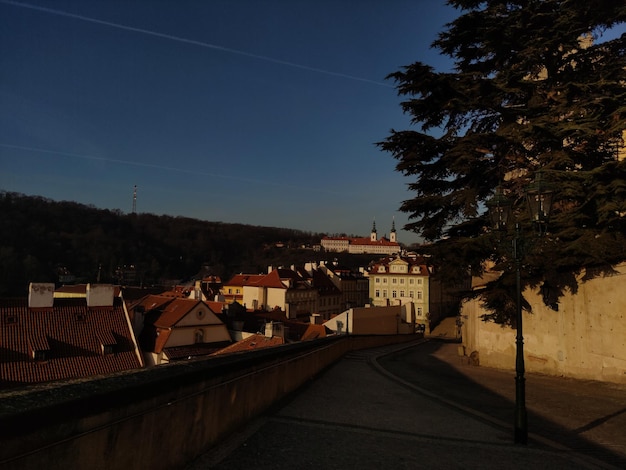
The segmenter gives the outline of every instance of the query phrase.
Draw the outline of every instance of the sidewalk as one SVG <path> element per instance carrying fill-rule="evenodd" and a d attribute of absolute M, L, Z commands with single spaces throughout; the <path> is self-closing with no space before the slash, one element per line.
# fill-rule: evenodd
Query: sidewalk
<path fill-rule="evenodd" d="M 456 344 L 427 341 L 414 347 L 394 346 L 399 353 L 388 355 L 394 348 L 378 348 L 350 354 L 275 409 L 255 421 L 222 445 L 201 457 L 187 469 L 194 470 L 210 468 L 225 469 L 263 468 L 272 469 L 354 468 L 365 469 L 440 468 L 444 469 L 477 468 L 528 469 L 625 468 L 617 456 L 594 449 L 569 448 L 561 442 L 543 437 L 532 429 L 528 446 L 512 445 L 512 432 L 507 421 L 501 418 L 513 409 L 509 398 L 495 398 L 513 382 L 512 374 L 464 365 L 456 355 Z M 587 411 L 598 423 L 611 421 L 611 412 L 621 419 L 626 414 L 622 411 L 597 409 Z M 537 425 L 534 408 L 529 407 L 529 425 Z M 478 372 L 479 380 L 468 379 L 465 374 Z M 474 394 L 478 390 L 482 391 L 470 400 L 465 400 L 467 393 Z M 542 428 L 552 435 L 554 430 L 541 422 Z M 618 431 L 622 440 L 626 432 L 625 425 Z M 561 417 L 552 428 L 562 426 Z M 485 413 L 492 406 L 496 413 Z M 626 396 L 626 387 L 619 391 Z M 452 401 L 455 396 L 463 401 Z M 566 381 L 565 389 L 572 385 Z M 490 383 L 496 390 L 489 390 Z"/>

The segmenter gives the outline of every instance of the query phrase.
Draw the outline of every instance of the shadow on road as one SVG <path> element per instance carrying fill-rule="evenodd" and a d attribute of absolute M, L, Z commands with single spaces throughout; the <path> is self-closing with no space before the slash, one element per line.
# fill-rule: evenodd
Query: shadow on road
<path fill-rule="evenodd" d="M 570 448 L 581 454 L 626 469 L 626 398 L 623 387 L 588 381 L 582 381 L 526 373 L 526 399 L 530 440 L 535 435 Z M 514 404 L 515 390 L 514 372 L 468 365 L 466 358 L 457 356 L 457 342 L 433 339 L 422 344 L 378 359 L 378 363 L 387 371 L 407 382 L 446 400 L 451 401 L 501 422 L 506 428 L 510 422 L 511 436 L 513 441 Z M 589 433 L 593 440 L 586 437 L 583 433 Z"/>

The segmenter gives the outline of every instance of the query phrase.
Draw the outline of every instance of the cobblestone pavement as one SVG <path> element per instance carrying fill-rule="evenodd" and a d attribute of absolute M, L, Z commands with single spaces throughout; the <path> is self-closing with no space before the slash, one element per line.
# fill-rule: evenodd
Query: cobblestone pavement
<path fill-rule="evenodd" d="M 470 366 L 458 357 L 455 343 L 431 340 L 400 346 L 373 349 L 351 353 L 289 398 L 192 463 L 187 470 L 260 468 L 265 469 L 342 469 L 427 468 L 456 469 L 490 468 L 499 469 L 526 469 L 626 468 L 624 451 L 626 387 L 537 376 L 527 376 L 527 400 L 529 412 L 530 441 L 527 446 L 513 445 L 512 440 L 512 422 L 514 382 L 512 373 Z"/>

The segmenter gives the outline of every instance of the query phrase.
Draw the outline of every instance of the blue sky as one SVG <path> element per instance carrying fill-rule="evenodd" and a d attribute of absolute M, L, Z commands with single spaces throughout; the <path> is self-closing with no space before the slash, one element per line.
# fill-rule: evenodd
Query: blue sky
<path fill-rule="evenodd" d="M 367 235 L 375 218 L 379 236 L 389 232 L 393 217 L 399 230 L 407 221 L 407 216 L 397 210 L 403 200 L 411 197 L 405 186 L 410 181 L 394 171 L 396 161 L 373 144 L 386 138 L 391 128 L 408 129 L 410 119 L 402 113 L 393 83 L 384 76 L 419 59 L 444 71 L 449 63 L 428 46 L 457 12 L 436 0 L 169 0 L 68 0 L 15 2 L 0 0 L 0 189 L 131 212 L 133 187 L 137 186 L 137 211 L 218 221 L 293 228 L 316 232 Z M 417 235 L 400 230 L 399 242 L 418 242 Z"/>

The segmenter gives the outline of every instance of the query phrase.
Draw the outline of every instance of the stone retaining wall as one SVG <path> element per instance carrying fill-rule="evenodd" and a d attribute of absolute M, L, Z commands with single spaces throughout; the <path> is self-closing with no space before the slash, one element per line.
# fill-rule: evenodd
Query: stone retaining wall
<path fill-rule="evenodd" d="M 234 431 L 331 365 L 349 351 L 415 340 L 415 335 L 395 335 L 391 336 L 351 336 L 291 344 L 265 350 L 217 358 L 180 363 L 111 376 L 60 384 L 43 385 L 0 395 L 0 468 L 13 470 L 38 468 L 55 469 L 126 470 L 130 468 L 148 468 L 152 470 L 181 468 Z"/>

